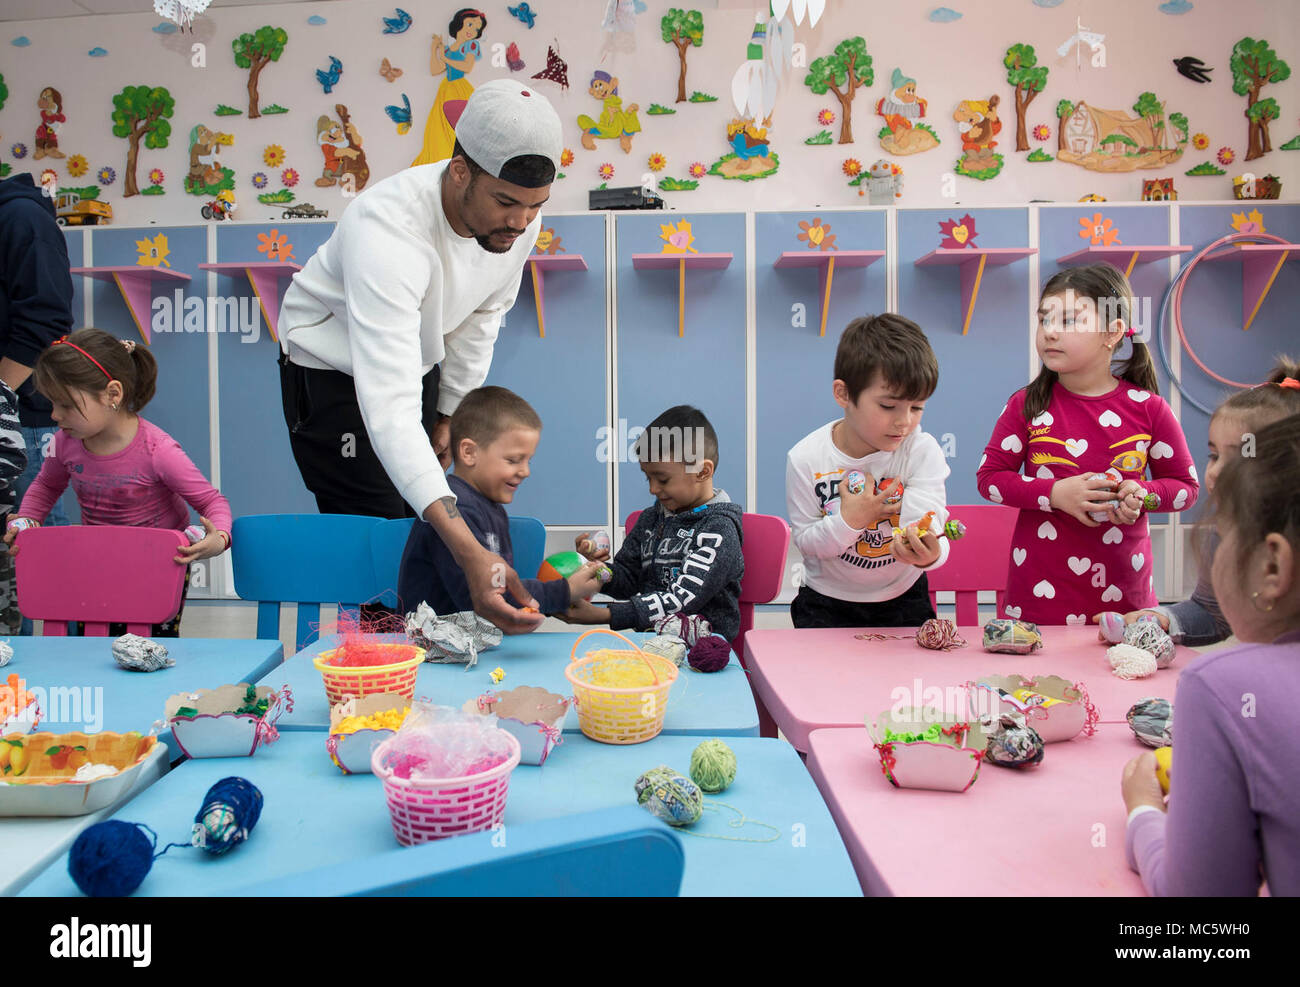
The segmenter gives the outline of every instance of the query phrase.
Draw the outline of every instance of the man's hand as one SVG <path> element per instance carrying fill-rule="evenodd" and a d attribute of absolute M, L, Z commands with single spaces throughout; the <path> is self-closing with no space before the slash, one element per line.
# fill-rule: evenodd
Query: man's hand
<path fill-rule="evenodd" d="M 450 446 L 450 417 L 439 414 L 430 436 L 433 448 L 441 466 L 446 469 L 451 466 L 452 458 Z"/>

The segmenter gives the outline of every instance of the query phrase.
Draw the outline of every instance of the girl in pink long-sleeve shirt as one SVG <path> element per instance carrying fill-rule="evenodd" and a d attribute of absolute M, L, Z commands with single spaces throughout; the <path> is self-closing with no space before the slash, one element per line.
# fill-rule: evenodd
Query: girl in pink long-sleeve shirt
<path fill-rule="evenodd" d="M 229 545 L 232 520 L 228 502 L 204 477 L 172 437 L 137 414 L 154 394 L 158 365 L 149 350 L 95 329 L 83 329 L 55 342 L 41 354 L 33 371 L 36 386 L 53 404 L 52 418 L 60 427 L 52 449 L 10 523 L 4 541 L 12 545 L 23 523 L 41 522 L 70 482 L 81 506 L 83 523 L 185 529 L 189 518 L 187 503 L 199 512 L 205 535 L 198 543 L 177 550 L 175 561 L 188 567 L 192 562 L 221 555 Z M 179 636 L 180 611 L 175 618 L 153 629 L 154 636 Z"/>
<path fill-rule="evenodd" d="M 1131 331 L 1132 291 L 1124 274 L 1107 264 L 1065 269 L 1047 282 L 1041 296 L 1036 344 L 1043 368 L 1035 381 L 1011 398 L 995 426 L 978 471 L 978 487 L 983 497 L 1021 509 L 1013 537 L 1004 615 L 1044 624 L 1086 623 L 1097 612 L 1134 610 L 1155 606 L 1152 548 L 1145 511 L 1185 511 L 1195 503 L 1200 484 L 1179 423 L 1160 396 L 1148 348 Z M 1127 344 L 1132 350 L 1115 375 L 1111 367 Z"/>

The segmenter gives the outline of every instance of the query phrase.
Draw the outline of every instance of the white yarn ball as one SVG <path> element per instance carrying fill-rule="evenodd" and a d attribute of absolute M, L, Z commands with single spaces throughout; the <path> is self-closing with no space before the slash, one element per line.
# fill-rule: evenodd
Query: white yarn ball
<path fill-rule="evenodd" d="M 1156 658 L 1148 652 L 1134 646 L 1121 643 L 1107 649 L 1107 656 L 1115 675 L 1126 680 L 1146 677 L 1154 674 L 1157 670 Z"/>

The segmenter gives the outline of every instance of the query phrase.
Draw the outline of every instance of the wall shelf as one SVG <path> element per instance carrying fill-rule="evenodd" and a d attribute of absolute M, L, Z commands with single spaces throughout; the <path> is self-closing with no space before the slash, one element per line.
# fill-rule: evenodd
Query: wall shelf
<path fill-rule="evenodd" d="M 246 273 L 260 307 L 267 326 L 273 339 L 278 342 L 278 315 L 283 296 L 281 288 L 285 279 L 302 269 L 301 265 L 290 262 L 252 262 L 199 263 L 198 268 L 233 277 L 242 272 Z M 273 299 L 273 305 L 268 309 L 267 298 Z"/>
<path fill-rule="evenodd" d="M 819 335 L 824 337 L 834 272 L 837 265 L 843 268 L 865 268 L 884 257 L 885 250 L 840 250 L 836 251 L 787 251 L 782 253 L 774 263 L 775 268 L 800 268 L 817 267 L 819 272 L 820 326 Z"/>
<path fill-rule="evenodd" d="M 1269 292 L 1283 264 L 1300 253 L 1300 244 L 1294 243 L 1278 244 L 1274 243 L 1262 244 L 1235 243 L 1227 246 L 1202 259 L 1210 262 L 1227 261 L 1240 262 L 1242 266 L 1242 299 L 1243 331 L 1248 330 Z"/>
<path fill-rule="evenodd" d="M 147 343 L 151 342 L 149 331 L 153 288 L 156 283 L 167 282 L 181 284 L 191 281 L 191 276 L 164 267 L 136 266 L 70 267 L 70 274 L 77 274 L 101 281 L 116 284 L 143 340 Z"/>
<path fill-rule="evenodd" d="M 986 266 L 1004 266 L 1026 258 L 1037 253 L 1036 248 L 937 248 L 913 262 L 917 266 L 960 266 L 962 336 L 967 334 L 983 275 Z"/>
<path fill-rule="evenodd" d="M 540 337 L 545 339 L 544 280 L 546 271 L 586 271 L 589 267 L 581 254 L 533 254 L 527 258 L 534 292 L 536 311 Z"/>
<path fill-rule="evenodd" d="M 672 254 L 660 253 L 658 254 L 632 254 L 633 268 L 639 270 L 657 270 L 674 269 L 678 270 L 679 288 L 678 294 L 679 308 L 679 337 L 684 337 L 685 289 L 687 269 L 707 270 L 719 270 L 727 268 L 733 259 L 733 253 L 720 253 Z"/>
<path fill-rule="evenodd" d="M 1057 258 L 1057 264 L 1062 265 L 1082 263 L 1105 262 L 1123 270 L 1126 277 L 1130 276 L 1137 263 L 1148 263 L 1191 252 L 1192 246 L 1173 245 L 1131 246 L 1115 245 L 1111 246 L 1090 246 Z"/>

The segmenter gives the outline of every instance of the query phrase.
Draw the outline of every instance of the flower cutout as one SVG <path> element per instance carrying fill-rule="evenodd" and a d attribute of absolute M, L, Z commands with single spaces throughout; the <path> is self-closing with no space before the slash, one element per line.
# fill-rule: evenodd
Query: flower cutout
<path fill-rule="evenodd" d="M 273 168 L 277 168 L 285 161 L 285 152 L 282 146 L 275 144 L 271 144 L 264 149 L 263 158 L 264 163 L 269 167 Z"/>
<path fill-rule="evenodd" d="M 258 233 L 259 246 L 257 248 L 258 252 L 266 254 L 268 260 L 275 260 L 284 261 L 293 260 L 292 247 L 286 235 L 279 232 L 277 228 L 272 228 L 269 233 Z"/>
<path fill-rule="evenodd" d="M 691 178 L 698 179 L 704 177 L 707 173 L 707 166 L 701 162 L 695 161 L 689 166 L 688 171 Z"/>
<path fill-rule="evenodd" d="M 82 177 L 88 170 L 89 166 L 86 158 L 80 154 L 76 154 L 68 158 L 66 166 L 69 175 L 73 177 Z"/>
<path fill-rule="evenodd" d="M 287 188 L 291 188 L 297 184 L 300 176 L 296 170 L 292 168 L 287 168 L 281 174 L 281 180 L 283 185 Z"/>
<path fill-rule="evenodd" d="M 1090 245 L 1098 245 L 1109 246 L 1121 244 L 1118 232 L 1113 226 L 1112 220 L 1103 216 L 1099 213 L 1095 213 L 1091 218 L 1082 216 L 1079 220 L 1080 226 L 1079 237 L 1089 241 Z"/>
<path fill-rule="evenodd" d="M 1210 141 L 1209 136 L 1202 132 L 1197 132 L 1192 138 L 1193 147 L 1198 150 L 1204 150 L 1209 147 Z"/>
<path fill-rule="evenodd" d="M 965 214 L 959 220 L 949 219 L 939 223 L 943 238 L 939 245 L 941 249 L 959 249 L 975 246 L 974 240 L 978 234 L 974 218 L 969 214 Z"/>
<path fill-rule="evenodd" d="M 654 152 L 649 157 L 647 163 L 648 168 L 653 172 L 658 172 L 663 170 L 667 164 L 667 160 L 666 156 L 658 152 Z"/>
<path fill-rule="evenodd" d="M 1218 150 L 1217 157 L 1218 162 L 1223 165 L 1227 165 L 1231 163 L 1235 160 L 1235 153 L 1231 147 L 1223 146 Z"/>
<path fill-rule="evenodd" d="M 1262 233 L 1266 232 L 1262 215 L 1258 209 L 1253 209 L 1248 213 L 1233 213 L 1232 229 L 1238 233 Z"/>
<path fill-rule="evenodd" d="M 97 177 L 100 184 L 106 186 L 111 185 L 115 181 L 116 175 L 115 170 L 109 166 L 105 166 L 99 170 Z"/>
<path fill-rule="evenodd" d="M 11 153 L 15 159 L 22 159 L 27 155 L 28 151 L 27 146 L 21 142 L 17 142 L 11 146 Z"/>
<path fill-rule="evenodd" d="M 163 170 L 159 168 L 154 168 L 149 172 L 148 179 L 152 185 L 157 186 L 163 184 L 165 177 Z"/>
<path fill-rule="evenodd" d="M 1051 131 L 1049 126 L 1045 124 L 1038 124 L 1033 128 L 1032 135 L 1035 140 L 1042 142 L 1047 141 L 1051 135 Z"/>
<path fill-rule="evenodd" d="M 817 120 L 820 125 L 824 126 L 828 126 L 834 122 L 836 118 L 835 112 L 828 108 L 822 110 L 818 113 Z"/>
<path fill-rule="evenodd" d="M 862 167 L 860 161 L 854 158 L 847 158 L 842 165 L 842 170 L 845 175 L 851 178 L 858 176 L 861 172 Z"/>
<path fill-rule="evenodd" d="M 611 180 L 614 176 L 615 170 L 613 165 L 607 162 L 601 164 L 598 169 L 598 173 L 599 177 L 606 181 Z"/>
<path fill-rule="evenodd" d="M 675 225 L 661 225 L 661 239 L 665 241 L 661 254 L 673 254 L 698 253 L 697 249 L 693 246 L 694 238 L 689 220 L 681 220 Z"/>
<path fill-rule="evenodd" d="M 829 232 L 832 226 L 828 223 L 823 223 L 819 217 L 815 217 L 811 222 L 802 221 L 797 225 L 801 231 L 797 236 L 798 240 L 806 242 L 809 250 L 818 249 L 824 250 L 838 249 L 835 244 L 836 235 Z"/>
<path fill-rule="evenodd" d="M 563 148 L 560 160 L 560 164 L 562 167 L 566 167 L 572 164 L 575 158 L 574 152 L 568 148 Z"/>
<path fill-rule="evenodd" d="M 260 189 L 265 188 L 268 183 L 268 178 L 265 173 L 259 171 L 252 175 L 251 180 L 254 187 Z"/>

